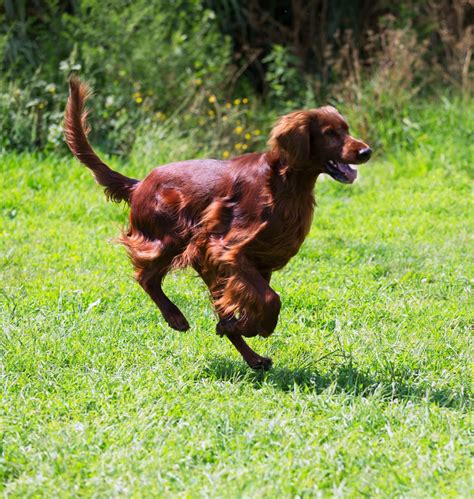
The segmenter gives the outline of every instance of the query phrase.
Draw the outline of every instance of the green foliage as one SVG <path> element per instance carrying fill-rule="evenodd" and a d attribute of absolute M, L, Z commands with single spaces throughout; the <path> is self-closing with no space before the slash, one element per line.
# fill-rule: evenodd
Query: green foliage
<path fill-rule="evenodd" d="M 268 113 L 262 113 L 258 101 L 251 101 L 248 97 L 244 97 L 227 100 L 218 97 L 202 86 L 198 90 L 194 104 L 191 108 L 171 117 L 162 123 L 141 126 L 137 133 L 137 138 L 132 149 L 131 158 L 140 157 L 147 160 L 149 164 L 159 164 L 166 155 L 166 151 L 174 151 L 174 159 L 186 159 L 190 157 L 216 155 L 225 159 L 237 155 L 252 151 L 264 150 L 266 137 L 262 133 L 262 127 L 267 126 L 269 120 Z"/>
<path fill-rule="evenodd" d="M 420 160 L 420 169 L 414 164 L 412 174 L 431 169 L 439 162 L 445 163 L 445 168 L 450 171 L 459 169 L 474 174 L 474 164 L 472 160 L 474 156 L 474 103 L 472 99 L 465 99 L 440 94 L 424 101 L 414 100 L 403 108 L 396 105 L 380 108 L 369 99 L 364 100 L 363 110 L 344 103 L 338 106 L 350 123 L 354 132 L 371 143 L 376 151 L 391 159 L 400 157 L 410 150 Z M 448 157 L 456 160 L 452 162 L 445 161 Z"/>
<path fill-rule="evenodd" d="M 171 332 L 152 303 L 131 277 L 131 268 L 123 249 L 108 243 L 127 220 L 127 210 L 107 202 L 89 172 L 73 159 L 51 155 L 3 154 L 0 163 L 0 299 L 2 396 L 0 400 L 0 488 L 6 496 L 158 496 L 281 497 L 308 496 L 471 497 L 470 424 L 472 386 L 473 262 L 472 171 L 473 141 L 459 125 L 473 129 L 472 103 L 445 100 L 406 112 L 413 125 L 399 124 L 414 141 L 397 141 L 380 125 L 381 142 L 390 146 L 387 157 L 360 167 L 360 181 L 349 187 L 324 178 L 316 186 L 318 205 L 312 230 L 300 253 L 271 281 L 284 300 L 279 326 L 271 338 L 251 340 L 257 351 L 272 356 L 276 367 L 267 373 L 250 372 L 228 341 L 214 335 L 215 319 L 203 284 L 190 271 L 167 277 L 166 290 L 188 317 L 193 328 L 187 333 Z M 109 160 L 116 170 L 141 178 L 151 168 L 138 153 L 133 162 Z M 187 145 L 169 135 L 158 162 L 174 161 Z"/>
<path fill-rule="evenodd" d="M 108 148 L 118 152 L 128 152 L 133 144 L 138 125 L 146 126 L 190 105 L 196 94 L 195 80 L 203 80 L 209 90 L 219 87 L 225 81 L 230 54 L 229 42 L 216 29 L 213 12 L 203 7 L 200 1 L 160 2 L 139 1 L 127 2 L 84 0 L 77 3 L 73 14 L 59 11 L 54 0 L 46 3 L 44 17 L 27 23 L 23 30 L 34 30 L 37 57 L 32 64 L 22 66 L 23 58 L 19 55 L 6 66 L 11 84 L 2 83 L 0 116 L 9 116 L 9 121 L 19 130 L 12 140 L 7 133 L 2 133 L 2 147 L 28 148 L 31 144 L 41 149 L 51 143 L 49 130 L 61 124 L 57 101 L 64 107 L 67 94 L 66 78 L 71 71 L 77 71 L 98 90 L 94 108 L 96 138 Z M 4 56 L 6 60 L 12 59 L 12 46 L 17 43 L 15 26 L 22 25 L 21 21 L 11 21 Z M 48 85 L 56 85 L 56 98 L 52 101 L 48 95 Z M 25 96 L 19 100 L 18 89 L 25 89 Z M 16 99 L 19 104 L 10 109 L 8 104 Z M 39 134 L 35 132 L 35 127 L 43 131 Z M 30 99 L 33 93 L 35 105 Z"/>
<path fill-rule="evenodd" d="M 95 87 L 97 93 L 92 105 L 93 142 L 111 152 L 123 155 L 144 147 L 151 152 L 155 138 L 171 136 L 183 143 L 189 152 L 225 155 L 264 145 L 260 137 L 244 140 L 232 132 L 239 127 L 261 129 L 269 125 L 277 115 L 300 107 L 310 107 L 331 102 L 338 107 L 351 110 L 359 129 L 380 147 L 386 135 L 379 132 L 380 122 L 391 125 L 403 121 L 405 110 L 419 99 L 436 95 L 442 86 L 469 96 L 472 77 L 472 27 L 469 23 L 470 8 L 466 0 L 431 2 L 403 2 L 392 6 L 383 1 L 332 2 L 296 0 L 290 3 L 278 0 L 246 7 L 234 1 L 184 0 L 169 2 L 162 0 L 113 1 L 83 0 L 5 0 L 5 10 L 0 11 L 0 51 L 3 69 L 0 81 L 0 149 L 66 151 L 61 139 L 61 119 L 67 95 L 66 79 L 71 72 L 78 72 Z M 229 111 L 224 105 L 247 98 L 252 105 Z M 217 103 L 209 107 L 211 95 Z"/>
<path fill-rule="evenodd" d="M 269 55 L 264 58 L 263 62 L 267 64 L 266 78 L 266 82 L 268 86 L 268 98 L 272 105 L 283 107 L 283 109 L 294 109 L 302 107 L 304 100 L 304 88 L 301 88 L 305 80 L 300 77 L 300 73 L 297 69 L 297 60 L 288 49 L 280 45 L 274 45 Z"/>
<path fill-rule="evenodd" d="M 0 115 L 3 121 L 2 126 L 3 133 L 0 133 L 0 149 L 22 149 L 32 147 L 43 149 L 61 148 L 63 143 L 62 122 L 65 100 L 64 88 L 60 88 L 54 83 L 49 83 L 41 79 L 37 73 L 30 84 L 24 87 L 17 82 L 6 83 L 0 79 Z"/>

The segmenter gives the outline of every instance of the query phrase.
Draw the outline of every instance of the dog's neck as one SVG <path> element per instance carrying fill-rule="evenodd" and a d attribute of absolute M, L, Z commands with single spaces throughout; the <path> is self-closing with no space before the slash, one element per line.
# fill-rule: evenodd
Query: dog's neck
<path fill-rule="evenodd" d="M 312 194 L 319 172 L 317 172 L 305 169 L 296 169 L 289 167 L 284 174 L 284 180 L 287 188 L 296 194 L 303 195 L 308 194 Z"/>
<path fill-rule="evenodd" d="M 317 178 L 321 172 L 313 168 L 311 164 L 305 165 L 290 165 L 284 155 L 279 154 L 275 151 L 266 152 L 266 159 L 274 171 L 281 180 L 283 189 L 291 195 L 292 194 L 301 196 L 307 194 L 312 194 Z"/>

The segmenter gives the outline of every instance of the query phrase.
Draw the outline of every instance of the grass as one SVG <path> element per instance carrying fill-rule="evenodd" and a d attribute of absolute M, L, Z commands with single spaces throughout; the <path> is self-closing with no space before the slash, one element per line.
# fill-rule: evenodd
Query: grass
<path fill-rule="evenodd" d="M 472 442 L 470 405 L 473 310 L 473 266 L 472 140 L 453 130 L 453 140 L 437 140 L 447 132 L 441 126 L 428 137 L 423 129 L 409 151 L 399 147 L 361 169 L 361 181 L 349 188 L 329 180 L 317 184 L 318 207 L 311 233 L 297 257 L 273 278 L 284 302 L 278 329 L 270 339 L 251 341 L 258 352 L 272 356 L 275 366 L 269 373 L 250 372 L 231 345 L 214 334 L 215 320 L 203 284 L 190 272 L 170 276 L 166 283 L 170 296 L 185 312 L 193 326 L 186 334 L 168 329 L 156 309 L 132 279 L 130 266 L 121 248 L 109 243 L 126 219 L 126 209 L 107 203 L 87 171 L 70 158 L 7 154 L 1 158 L 0 199 L 1 333 L 0 475 L 5 496 L 171 496 L 266 497 L 314 495 L 357 496 L 468 496 L 474 493 L 470 479 Z M 148 166 L 113 162 L 124 173 L 143 174 Z M 472 106 L 462 110 L 465 128 L 472 130 Z"/>

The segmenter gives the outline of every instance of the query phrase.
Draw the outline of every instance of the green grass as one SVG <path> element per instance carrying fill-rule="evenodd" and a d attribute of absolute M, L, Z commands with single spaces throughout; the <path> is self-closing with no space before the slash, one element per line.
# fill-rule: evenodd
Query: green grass
<path fill-rule="evenodd" d="M 361 181 L 349 188 L 329 180 L 317 184 L 318 207 L 311 233 L 297 257 L 274 277 L 274 286 L 283 296 L 283 308 L 278 328 L 272 338 L 251 340 L 258 352 L 273 357 L 275 367 L 267 373 L 250 372 L 229 342 L 214 335 L 215 320 L 204 286 L 190 271 L 167 278 L 167 291 L 194 325 L 187 334 L 169 330 L 149 299 L 131 278 L 131 268 L 122 249 L 110 243 L 126 220 L 125 208 L 107 203 L 88 172 L 72 159 L 9 154 L 1 157 L 0 199 L 1 330 L 0 474 L 4 494 L 11 496 L 173 496 L 272 497 L 302 495 L 465 496 L 472 494 L 471 472 L 470 405 L 473 310 L 473 233 L 472 173 L 473 141 L 458 134 L 455 148 L 441 128 L 433 138 L 420 129 L 420 142 L 361 168 Z M 113 165 L 128 174 L 143 174 L 151 165 Z"/>

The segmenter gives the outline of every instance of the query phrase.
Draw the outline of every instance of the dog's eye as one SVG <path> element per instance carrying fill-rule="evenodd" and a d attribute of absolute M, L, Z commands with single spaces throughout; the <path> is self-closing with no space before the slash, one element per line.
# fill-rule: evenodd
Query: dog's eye
<path fill-rule="evenodd" d="M 330 129 L 324 132 L 324 134 L 325 136 L 333 138 L 337 138 L 338 137 L 338 133 L 334 130 L 332 129 Z"/>

